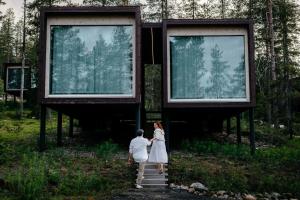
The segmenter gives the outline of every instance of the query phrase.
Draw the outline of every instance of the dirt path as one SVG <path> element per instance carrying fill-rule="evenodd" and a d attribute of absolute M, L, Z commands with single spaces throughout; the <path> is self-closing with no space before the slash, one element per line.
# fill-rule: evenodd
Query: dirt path
<path fill-rule="evenodd" d="M 162 200 L 166 199 L 179 200 L 200 200 L 198 199 L 205 200 L 209 200 L 213 198 L 210 198 L 201 196 L 197 196 L 189 193 L 185 191 L 176 191 L 169 189 L 156 189 L 147 188 L 143 189 L 131 189 L 127 192 L 117 195 L 112 198 L 114 200 Z"/>

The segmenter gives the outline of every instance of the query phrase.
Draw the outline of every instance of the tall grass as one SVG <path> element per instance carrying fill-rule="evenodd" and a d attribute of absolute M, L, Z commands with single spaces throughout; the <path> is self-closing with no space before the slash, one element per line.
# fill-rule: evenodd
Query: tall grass
<path fill-rule="evenodd" d="M 46 161 L 44 156 L 40 156 L 36 153 L 33 153 L 29 155 L 24 155 L 20 166 L 15 171 L 10 173 L 7 177 L 7 180 L 10 190 L 16 193 L 17 197 L 20 199 L 31 200 L 40 199 L 44 199 L 43 193 L 46 189 L 47 184 L 46 167 Z"/>

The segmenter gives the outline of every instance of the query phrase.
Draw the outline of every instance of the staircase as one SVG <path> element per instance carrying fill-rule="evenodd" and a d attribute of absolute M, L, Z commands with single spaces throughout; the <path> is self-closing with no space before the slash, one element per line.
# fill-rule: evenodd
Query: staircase
<path fill-rule="evenodd" d="M 164 164 L 164 173 L 160 174 L 157 168 L 157 164 L 155 163 L 151 163 L 147 162 L 145 165 L 144 172 L 144 178 L 141 185 L 144 187 L 155 188 L 160 188 L 168 186 L 168 171 L 167 164 Z M 148 152 L 150 151 L 150 147 L 148 147 Z M 138 173 L 136 174 L 138 177 Z M 138 172 L 138 168 L 137 171 Z"/>

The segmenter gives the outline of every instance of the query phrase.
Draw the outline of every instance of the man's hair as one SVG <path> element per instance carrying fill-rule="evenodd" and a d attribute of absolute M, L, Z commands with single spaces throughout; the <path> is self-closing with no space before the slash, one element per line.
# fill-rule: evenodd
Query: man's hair
<path fill-rule="evenodd" d="M 138 129 L 136 133 L 137 136 L 142 136 L 144 132 L 144 130 L 142 129 Z"/>

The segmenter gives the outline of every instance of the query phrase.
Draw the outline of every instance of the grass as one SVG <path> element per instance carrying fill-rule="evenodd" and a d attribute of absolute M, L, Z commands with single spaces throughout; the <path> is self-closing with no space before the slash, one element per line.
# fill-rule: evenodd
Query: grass
<path fill-rule="evenodd" d="M 52 119 L 47 121 L 47 139 L 48 149 L 42 153 L 38 152 L 37 145 L 37 141 L 39 134 L 39 121 L 31 117 L 29 109 L 25 111 L 25 118 L 20 120 L 16 117 L 14 107 L 6 106 L 0 114 L 0 199 L 23 199 L 27 200 L 40 199 L 64 199 L 68 198 L 83 199 L 93 198 L 100 199 L 109 199 L 114 194 L 128 189 L 133 186 L 135 176 L 133 168 L 127 166 L 126 157 L 122 158 L 116 157 L 117 154 L 126 154 L 122 148 L 117 144 L 110 140 L 99 144 L 95 144 L 88 146 L 83 146 L 79 143 L 70 144 L 63 147 L 56 147 L 55 133 L 56 131 L 56 115 L 52 114 Z M 64 117 L 63 128 L 67 127 L 68 122 Z M 5 184 L 1 185 L 2 180 Z"/>
<path fill-rule="evenodd" d="M 133 167 L 128 167 L 126 161 L 126 151 L 110 140 L 97 144 L 83 145 L 79 141 L 60 147 L 56 147 L 56 115 L 52 114 L 52 119 L 47 121 L 47 141 L 48 147 L 46 151 L 42 153 L 38 152 L 37 141 L 39 134 L 39 121 L 32 116 L 30 110 L 25 110 L 25 117 L 21 120 L 17 119 L 14 105 L 10 104 L 6 105 L 0 104 L 0 199 L 106 199 L 110 199 L 112 195 L 127 190 L 133 186 L 135 175 Z M 277 145 L 266 149 L 257 149 L 254 157 L 250 155 L 249 146 L 226 143 L 219 143 L 212 140 L 192 141 L 182 141 L 182 151 L 172 153 L 170 157 L 169 174 L 169 182 L 187 185 L 199 181 L 206 185 L 210 190 L 226 190 L 236 192 L 288 192 L 300 197 L 300 139 L 288 140 L 284 132 L 256 124 L 256 135 L 259 140 Z M 63 118 L 63 126 L 65 131 L 68 123 L 67 118 Z M 242 121 L 242 131 L 247 131 L 247 125 Z"/>
<path fill-rule="evenodd" d="M 288 192 L 300 197 L 300 139 L 293 139 L 280 146 L 263 149 L 257 149 L 255 155 L 251 156 L 249 150 L 249 146 L 230 144 L 228 143 L 222 144 L 212 141 L 184 141 L 181 148 L 185 149 L 185 153 L 176 153 L 171 156 L 170 175 L 172 172 L 171 182 L 188 185 L 196 181 L 202 182 L 212 190 L 226 190 L 236 192 L 272 192 L 274 191 L 284 193 Z"/>

